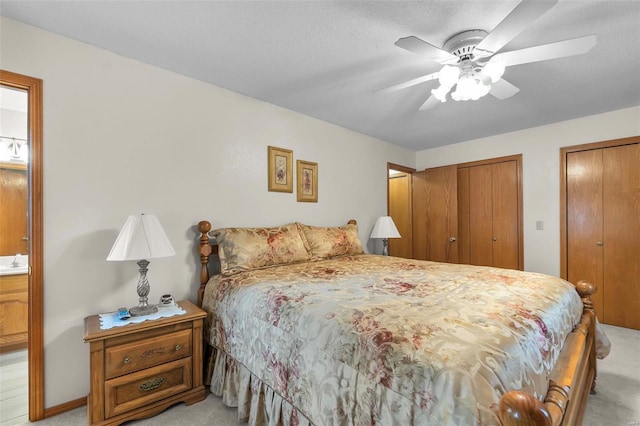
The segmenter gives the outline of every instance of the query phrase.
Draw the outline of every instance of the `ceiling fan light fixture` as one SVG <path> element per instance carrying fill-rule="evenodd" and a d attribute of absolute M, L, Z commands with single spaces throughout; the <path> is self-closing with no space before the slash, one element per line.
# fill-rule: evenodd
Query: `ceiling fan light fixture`
<path fill-rule="evenodd" d="M 448 92 L 455 101 L 477 100 L 490 93 L 494 97 L 500 100 L 509 98 L 519 92 L 518 88 L 502 78 L 507 66 L 517 65 L 566 57 L 586 53 L 596 44 L 597 39 L 596 34 L 517 50 L 502 52 L 501 49 L 507 45 L 519 34 L 556 4 L 559 0 L 522 0 L 491 32 L 479 29 L 467 30 L 455 34 L 448 39 L 441 48 L 413 36 L 398 39 L 395 45 L 412 53 L 420 55 L 444 66 L 440 71 L 422 76 L 377 92 L 395 91 L 433 80 L 438 79 L 440 83 L 439 88 L 431 90 L 431 96 L 420 106 L 420 110 L 431 109 L 440 102 L 445 102 Z"/>
<path fill-rule="evenodd" d="M 446 96 L 453 87 L 457 84 L 459 77 L 460 73 L 460 69 L 456 66 L 445 65 L 439 72 L 439 76 L 438 79 L 441 85 L 436 89 L 432 89 L 431 92 L 432 95 L 441 102 L 446 102 Z"/>
<path fill-rule="evenodd" d="M 476 76 L 470 75 L 463 75 L 457 83 L 455 91 L 451 93 L 451 98 L 457 101 L 476 100 L 488 94 L 491 88 L 491 84 L 487 81 L 484 81 Z"/>
<path fill-rule="evenodd" d="M 504 59 L 501 55 L 497 55 L 492 57 L 489 61 L 483 68 L 483 73 L 491 78 L 491 82 L 495 83 L 501 78 L 505 71 L 506 66 Z"/>
<path fill-rule="evenodd" d="M 460 74 L 460 69 L 456 66 L 445 65 L 439 72 L 439 81 L 441 86 L 445 86 L 450 88 L 454 86 L 458 81 Z"/>
<path fill-rule="evenodd" d="M 452 86 L 445 86 L 441 84 L 437 89 L 432 89 L 431 92 L 432 95 L 441 102 L 446 102 L 446 96 L 449 91 L 450 91 Z"/>

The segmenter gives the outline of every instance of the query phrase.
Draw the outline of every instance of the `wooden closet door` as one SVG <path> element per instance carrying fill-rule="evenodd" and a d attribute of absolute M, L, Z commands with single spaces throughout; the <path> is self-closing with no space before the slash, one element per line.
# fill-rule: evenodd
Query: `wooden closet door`
<path fill-rule="evenodd" d="M 603 277 L 604 285 L 604 312 L 603 322 L 629 328 L 640 329 L 640 144 L 605 148 L 602 153 L 603 173 L 603 185 L 604 239 L 603 243 L 604 261 Z"/>
<path fill-rule="evenodd" d="M 521 240 L 521 208 L 519 168 L 517 159 L 503 161 L 499 161 L 483 164 L 458 168 L 459 230 L 459 258 L 461 262 L 476 265 L 515 269 L 522 269 Z"/>
<path fill-rule="evenodd" d="M 458 185 L 458 236 L 457 240 L 458 248 L 458 262 L 464 264 L 470 264 L 470 244 L 469 240 L 470 236 L 470 200 L 469 202 L 470 193 L 469 184 L 470 186 L 469 168 L 458 168 L 458 177 L 457 181 Z"/>
<path fill-rule="evenodd" d="M 457 206 L 457 165 L 429 169 L 413 173 L 413 227 L 414 233 L 413 256 L 417 259 L 456 263 L 458 261 L 457 236 L 458 219 Z"/>
<path fill-rule="evenodd" d="M 493 218 L 492 195 L 492 168 L 490 164 L 485 165 L 469 167 L 469 260 L 471 264 L 482 266 L 493 266 Z"/>
<path fill-rule="evenodd" d="M 426 171 L 414 172 L 412 175 L 412 219 L 413 238 L 412 257 L 421 260 L 427 260 L 427 217 L 428 211 L 427 172 Z"/>
<path fill-rule="evenodd" d="M 597 285 L 597 293 L 592 297 L 597 315 L 604 320 L 603 243 L 603 192 L 602 173 L 603 161 L 602 150 L 593 150 L 568 153 L 566 159 L 566 177 L 567 181 L 566 194 L 567 198 L 566 205 L 567 216 L 566 220 L 567 232 L 567 280 L 575 284 L 580 280 L 587 280 Z"/>
<path fill-rule="evenodd" d="M 519 269 L 518 232 L 518 174 L 515 161 L 491 164 L 492 202 L 492 246 L 493 266 L 502 268 Z"/>

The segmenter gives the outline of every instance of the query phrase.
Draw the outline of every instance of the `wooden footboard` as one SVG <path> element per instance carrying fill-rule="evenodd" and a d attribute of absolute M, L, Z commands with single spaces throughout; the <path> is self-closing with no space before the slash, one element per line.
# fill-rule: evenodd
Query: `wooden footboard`
<path fill-rule="evenodd" d="M 550 376 L 549 387 L 546 397 L 543 403 L 533 396 L 519 391 L 511 391 L 504 395 L 500 401 L 499 408 L 499 417 L 503 425 L 534 425 L 539 426 L 546 425 L 580 425 L 586 406 L 587 399 L 590 392 L 594 392 L 596 375 L 595 334 L 595 322 L 596 318 L 591 297 L 596 291 L 596 285 L 585 281 L 581 281 L 575 286 L 582 299 L 584 307 L 581 321 L 568 337 L 555 367 Z"/>

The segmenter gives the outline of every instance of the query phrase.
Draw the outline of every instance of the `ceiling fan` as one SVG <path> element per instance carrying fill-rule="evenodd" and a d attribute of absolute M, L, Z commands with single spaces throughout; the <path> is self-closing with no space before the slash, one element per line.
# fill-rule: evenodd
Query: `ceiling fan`
<path fill-rule="evenodd" d="M 386 93 L 406 88 L 432 80 L 438 80 L 440 84 L 438 88 L 431 90 L 431 95 L 419 109 L 424 110 L 434 108 L 439 102 L 446 102 L 447 95 L 455 86 L 455 90 L 449 94 L 455 101 L 476 100 L 489 93 L 499 99 L 506 99 L 516 94 L 520 89 L 502 78 L 505 67 L 582 54 L 588 52 L 597 42 L 596 34 L 517 50 L 498 53 L 502 48 L 531 24 L 555 5 L 559 1 L 523 0 L 502 22 L 490 32 L 478 29 L 464 31 L 451 36 L 441 49 L 414 36 L 400 38 L 394 45 L 444 65 L 440 71 L 422 76 L 378 91 L 376 93 Z"/>

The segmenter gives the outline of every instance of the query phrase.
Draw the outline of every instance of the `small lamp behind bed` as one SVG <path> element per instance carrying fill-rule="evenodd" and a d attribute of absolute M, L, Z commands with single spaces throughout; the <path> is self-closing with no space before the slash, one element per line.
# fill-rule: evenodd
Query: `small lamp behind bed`
<path fill-rule="evenodd" d="M 383 239 L 383 255 L 388 256 L 388 238 L 401 238 L 401 236 L 395 225 L 392 218 L 389 216 L 383 216 L 378 218 L 375 224 L 372 232 L 370 236 L 372 238 L 379 238 Z"/>
<path fill-rule="evenodd" d="M 146 276 L 148 263 L 148 259 L 172 256 L 176 254 L 163 228 L 155 215 L 141 214 L 139 215 L 130 215 L 120 232 L 106 260 L 111 261 L 117 261 L 138 260 L 140 276 L 137 288 L 139 299 L 139 305 L 130 309 L 131 315 L 136 316 L 148 315 L 158 311 L 157 306 L 148 304 L 148 295 L 151 289 Z"/>

